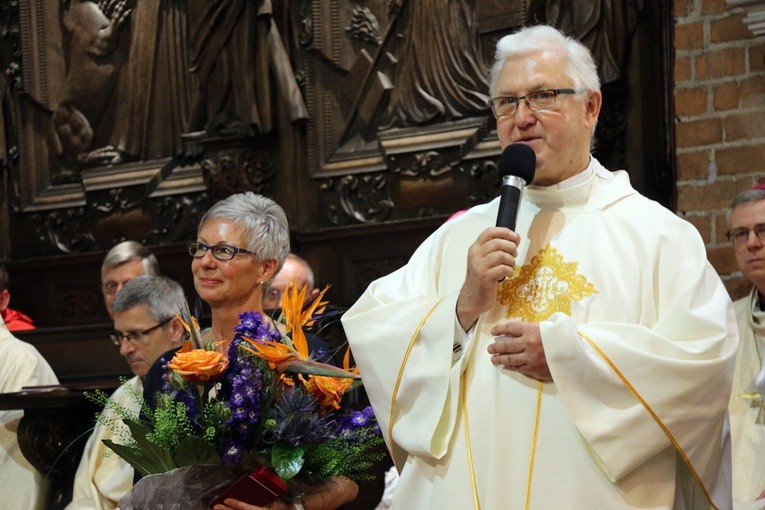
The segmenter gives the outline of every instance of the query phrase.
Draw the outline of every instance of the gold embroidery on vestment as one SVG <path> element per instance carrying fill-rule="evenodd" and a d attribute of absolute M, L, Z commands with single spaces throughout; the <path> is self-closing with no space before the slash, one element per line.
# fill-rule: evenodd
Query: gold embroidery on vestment
<path fill-rule="evenodd" d="M 570 316 L 572 301 L 579 301 L 597 292 L 593 284 L 583 275 L 577 273 L 578 262 L 565 262 L 557 250 L 548 244 L 528 264 L 517 267 L 513 277 L 500 283 L 497 292 L 497 299 L 500 304 L 507 305 L 507 318 L 520 318 L 521 320 L 538 322 L 547 319 L 556 312 L 562 312 Z"/>

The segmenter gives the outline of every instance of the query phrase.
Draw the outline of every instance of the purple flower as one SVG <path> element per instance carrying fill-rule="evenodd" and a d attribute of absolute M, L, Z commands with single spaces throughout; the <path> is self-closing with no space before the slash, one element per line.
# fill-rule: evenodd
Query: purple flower
<path fill-rule="evenodd" d="M 371 406 L 367 406 L 366 408 L 360 411 L 352 411 L 349 417 L 349 422 L 352 426 L 357 427 L 362 427 L 368 425 L 370 421 L 374 415 L 373 410 Z"/>
<path fill-rule="evenodd" d="M 340 434 L 349 434 L 358 429 L 372 425 L 374 417 L 374 413 L 371 406 L 369 406 L 359 411 L 351 411 L 344 416 L 338 428 Z"/>
<path fill-rule="evenodd" d="M 229 436 L 224 445 L 222 457 L 226 463 L 234 463 L 248 450 L 253 447 L 256 439 L 253 432 L 260 419 L 261 404 L 263 387 L 263 371 L 252 364 L 252 359 L 247 357 L 239 348 L 243 341 L 242 336 L 258 338 L 271 327 L 264 323 L 261 314 L 253 312 L 246 312 L 240 315 L 240 322 L 236 328 L 236 334 L 228 350 L 229 366 L 222 380 L 222 388 L 217 397 L 226 402 L 231 414 L 225 423 Z"/>
<path fill-rule="evenodd" d="M 233 465 L 237 463 L 242 457 L 245 451 L 242 446 L 232 441 L 230 441 L 225 445 L 222 457 L 224 464 L 229 465 Z"/>
<path fill-rule="evenodd" d="M 243 405 L 245 400 L 243 394 L 239 392 L 233 392 L 229 403 L 239 406 Z"/>
<path fill-rule="evenodd" d="M 240 322 L 235 328 L 235 332 L 237 336 L 241 335 L 250 338 L 262 340 L 277 341 L 281 339 L 281 334 L 271 325 L 270 321 L 266 321 L 261 313 L 249 311 L 239 315 Z"/>

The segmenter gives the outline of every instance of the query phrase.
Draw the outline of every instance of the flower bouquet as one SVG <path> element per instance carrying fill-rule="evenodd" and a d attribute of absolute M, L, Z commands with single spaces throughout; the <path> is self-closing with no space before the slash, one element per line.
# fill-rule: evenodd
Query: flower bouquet
<path fill-rule="evenodd" d="M 155 409 L 144 406 L 141 417 L 121 416 L 133 435 L 126 444 L 104 442 L 145 477 L 120 502 L 120 509 L 141 508 L 149 502 L 152 508 L 206 508 L 229 487 L 238 498 L 252 496 L 251 503 L 264 506 L 277 497 L 295 500 L 324 486 L 334 477 L 341 476 L 356 480 L 366 479 L 365 470 L 383 455 L 375 448 L 383 442 L 370 406 L 360 411 L 343 409 L 340 404 L 343 394 L 360 384 L 357 369 L 349 367 L 349 353 L 346 349 L 342 368 L 315 361 L 310 355 L 305 331 L 320 317 L 327 303 L 322 301 L 326 288 L 307 308 L 303 308 L 305 289 L 298 291 L 293 281 L 285 293 L 282 318 L 287 333 L 282 334 L 258 312 L 244 312 L 225 356 L 216 350 L 217 343 L 203 343 L 196 320 L 188 315 L 184 317 L 191 338 L 167 364 L 163 390 L 157 394 Z"/>

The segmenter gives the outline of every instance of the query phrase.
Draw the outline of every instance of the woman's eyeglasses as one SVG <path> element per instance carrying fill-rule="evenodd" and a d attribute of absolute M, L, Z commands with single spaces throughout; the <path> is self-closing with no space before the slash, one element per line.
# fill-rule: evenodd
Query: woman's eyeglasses
<path fill-rule="evenodd" d="M 254 253 L 246 249 L 226 244 L 219 244 L 212 246 L 206 244 L 198 241 L 188 243 L 188 251 L 191 256 L 195 258 L 202 258 L 209 251 L 211 252 L 213 257 L 218 260 L 225 261 L 233 259 L 238 253 L 242 253 L 254 255 Z"/>

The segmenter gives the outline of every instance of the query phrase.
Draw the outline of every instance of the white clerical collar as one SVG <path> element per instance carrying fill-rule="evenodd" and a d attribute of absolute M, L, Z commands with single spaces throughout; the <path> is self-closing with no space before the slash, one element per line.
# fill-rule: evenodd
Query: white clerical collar
<path fill-rule="evenodd" d="M 756 334 L 765 337 L 765 311 L 761 310 L 759 293 L 756 285 L 750 292 L 750 297 L 749 295 L 751 310 L 750 321 L 750 325 Z"/>
<path fill-rule="evenodd" d="M 547 186 L 540 186 L 530 185 L 529 188 L 551 190 L 563 190 L 571 188 L 584 182 L 595 173 L 595 160 L 590 156 L 588 165 L 584 170 L 558 183 Z"/>
<path fill-rule="evenodd" d="M 749 324 L 755 336 L 755 343 L 756 341 L 758 351 L 763 358 L 765 358 L 765 311 L 760 309 L 760 296 L 757 288 L 755 285 L 750 293 L 751 313 L 749 317 Z M 765 372 L 765 359 L 763 359 L 763 372 Z"/>

